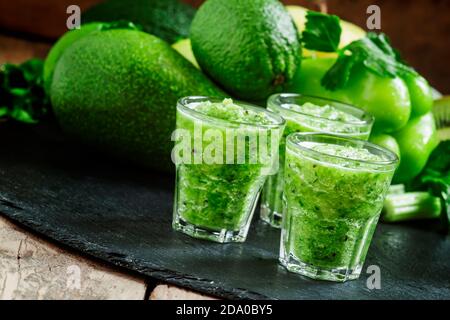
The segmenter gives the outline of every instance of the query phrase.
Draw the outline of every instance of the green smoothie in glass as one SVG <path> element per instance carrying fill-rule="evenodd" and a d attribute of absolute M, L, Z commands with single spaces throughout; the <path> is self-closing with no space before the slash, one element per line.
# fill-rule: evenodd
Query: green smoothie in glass
<path fill-rule="evenodd" d="M 282 198 L 284 178 L 285 145 L 286 137 L 290 134 L 296 132 L 321 132 L 342 135 L 367 140 L 370 134 L 373 123 L 373 117 L 356 107 L 332 100 L 317 97 L 294 94 L 275 94 L 269 98 L 267 106 L 268 109 L 282 116 L 286 121 L 286 125 L 283 136 L 280 142 L 279 160 L 280 164 L 278 173 L 269 177 L 262 192 L 261 213 L 262 220 L 278 228 L 281 226 L 281 222 L 283 206 Z"/>
<path fill-rule="evenodd" d="M 398 164 L 398 157 L 388 150 L 362 140 L 319 133 L 295 133 L 287 136 L 285 168 L 284 198 L 285 202 L 280 251 L 280 261 L 288 270 L 316 279 L 342 281 L 358 278 L 368 250 L 383 204 L 385 195 L 389 188 L 393 174 Z"/>
<path fill-rule="evenodd" d="M 173 228 L 194 237 L 220 242 L 241 242 L 245 240 L 258 197 L 267 176 L 277 171 L 279 142 L 285 122 L 281 117 L 265 109 L 240 102 L 234 102 L 230 99 L 220 100 L 204 97 L 187 97 L 178 101 L 176 118 L 178 137 L 172 137 L 179 142 L 171 155 L 176 164 L 176 192 L 175 196 Z"/>

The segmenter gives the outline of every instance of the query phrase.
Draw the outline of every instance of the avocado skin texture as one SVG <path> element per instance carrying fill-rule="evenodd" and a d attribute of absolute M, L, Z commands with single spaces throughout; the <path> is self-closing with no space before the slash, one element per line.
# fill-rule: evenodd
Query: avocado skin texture
<path fill-rule="evenodd" d="M 120 157 L 145 166 L 164 171 L 172 171 L 171 150 L 173 146 L 171 135 L 175 127 L 176 105 L 179 98 L 192 95 L 224 97 L 224 93 L 219 89 L 188 61 L 171 48 L 167 43 L 156 37 L 140 31 L 118 29 L 97 32 L 82 38 L 74 43 L 64 51 L 56 66 L 51 87 L 51 100 L 55 115 L 64 132 L 76 139 Z"/>
<path fill-rule="evenodd" d="M 266 99 L 270 94 L 283 91 L 287 84 L 293 79 L 296 69 L 300 66 L 301 46 L 297 29 L 292 19 L 281 3 L 275 0 L 208 0 L 200 8 L 195 16 L 191 26 L 190 36 L 194 54 L 203 71 L 223 87 L 226 91 L 243 100 L 256 101 Z"/>
<path fill-rule="evenodd" d="M 144 31 L 154 35 L 170 43 L 175 43 L 178 39 L 188 37 L 191 23 L 196 11 L 192 6 L 183 3 L 177 0 L 134 0 L 130 1 L 118 0 L 108 0 L 94 6 L 82 13 L 82 23 L 93 22 L 111 22 L 119 20 L 124 20 L 133 22 L 142 26 Z"/>
<path fill-rule="evenodd" d="M 100 23 L 90 23 L 88 24 L 82 25 L 80 29 L 77 29 L 66 32 L 55 44 L 50 51 L 45 61 L 43 73 L 44 81 L 44 88 L 48 96 L 50 93 L 50 89 L 54 70 L 57 63 L 64 50 L 68 47 L 74 42 L 91 33 L 97 31 L 101 30 L 102 24 Z"/>

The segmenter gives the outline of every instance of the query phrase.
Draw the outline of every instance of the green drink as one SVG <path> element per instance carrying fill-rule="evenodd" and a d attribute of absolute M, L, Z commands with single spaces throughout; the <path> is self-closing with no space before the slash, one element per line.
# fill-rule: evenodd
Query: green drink
<path fill-rule="evenodd" d="M 388 150 L 362 140 L 318 133 L 294 133 L 287 137 L 285 169 L 284 197 L 285 201 L 280 253 L 280 262 L 290 271 L 302 274 L 315 279 L 342 281 L 358 278 L 363 264 L 393 175 L 398 163 L 398 157 Z"/>
<path fill-rule="evenodd" d="M 219 100 L 203 97 L 188 97 L 180 100 L 177 106 L 177 131 L 185 136 L 178 136 L 179 143 L 174 150 L 172 156 L 176 163 L 176 190 L 174 208 L 173 228 L 194 237 L 220 242 L 241 242 L 245 240 L 258 197 L 267 175 L 271 174 L 277 170 L 279 141 L 284 127 L 284 120 L 279 116 L 265 109 L 239 102 L 234 104 L 231 99 Z"/>
<path fill-rule="evenodd" d="M 283 136 L 280 142 L 279 159 L 280 164 L 278 173 L 269 177 L 268 178 L 262 193 L 261 214 L 261 219 L 275 227 L 280 227 L 281 225 L 283 206 L 282 198 L 284 178 L 285 145 L 286 137 L 290 134 L 296 132 L 321 132 L 335 134 L 367 140 L 370 134 L 373 123 L 373 118 L 358 108 L 339 102 L 322 98 L 295 94 L 277 94 L 270 97 L 266 108 L 282 116 L 286 121 L 286 125 Z"/>

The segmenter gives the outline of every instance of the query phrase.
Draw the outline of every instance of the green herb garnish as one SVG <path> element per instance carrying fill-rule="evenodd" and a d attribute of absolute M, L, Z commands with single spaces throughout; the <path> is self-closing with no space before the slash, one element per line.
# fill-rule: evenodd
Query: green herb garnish
<path fill-rule="evenodd" d="M 370 71 L 382 77 L 388 77 L 393 78 L 397 76 L 402 77 L 411 74 L 417 74 L 414 69 L 408 66 L 403 62 L 398 53 L 391 45 L 387 36 L 383 33 L 377 34 L 372 32 L 367 34 L 365 38 L 355 41 L 340 49 L 338 48 L 341 32 L 342 32 L 338 17 L 311 11 L 307 11 L 307 22 L 305 26 L 305 30 L 302 34 L 305 48 L 312 50 L 331 52 L 338 52 L 338 58 L 334 64 L 326 73 L 321 82 L 324 87 L 330 90 L 334 90 L 342 88 L 346 86 L 350 77 L 353 68 L 357 65 L 362 65 Z"/>
<path fill-rule="evenodd" d="M 409 74 L 417 74 L 412 68 L 401 62 L 398 56 L 390 45 L 386 35 L 382 34 L 369 33 L 366 37 L 362 39 L 354 41 L 338 51 L 339 56 L 336 62 L 326 74 L 322 80 L 322 85 L 330 90 L 335 90 L 343 87 L 347 84 L 352 68 L 357 64 L 361 64 L 372 72 L 382 77 L 386 77 L 393 78 L 397 76 L 403 77 Z M 341 75 L 338 73 L 345 69 L 345 74 Z"/>
<path fill-rule="evenodd" d="M 335 52 L 338 50 L 341 34 L 340 20 L 338 16 L 332 15 L 327 15 L 313 11 L 308 11 L 306 16 L 307 20 L 305 25 L 305 29 L 302 34 L 302 40 L 305 48 L 312 50 L 327 52 Z"/>
<path fill-rule="evenodd" d="M 448 232 L 450 228 L 450 156 L 450 140 L 446 140 L 441 142 L 435 150 L 431 154 L 425 168 L 419 176 L 415 180 L 413 183 L 417 188 L 427 188 L 431 194 L 441 199 L 442 207 L 443 209 L 440 217 L 445 230 Z"/>
<path fill-rule="evenodd" d="M 450 227 L 450 140 L 442 141 L 432 153 L 425 167 L 419 175 L 411 182 L 406 187 L 407 193 L 405 189 L 399 190 L 392 188 L 393 192 L 387 195 L 385 203 L 383 219 L 389 222 L 430 218 L 440 218 L 443 231 L 448 234 Z"/>
<path fill-rule="evenodd" d="M 12 119 L 20 122 L 29 123 L 37 123 L 49 113 L 50 107 L 48 99 L 43 88 L 43 61 L 39 59 L 31 59 L 19 65 L 7 64 L 0 66 L 0 119 Z"/>

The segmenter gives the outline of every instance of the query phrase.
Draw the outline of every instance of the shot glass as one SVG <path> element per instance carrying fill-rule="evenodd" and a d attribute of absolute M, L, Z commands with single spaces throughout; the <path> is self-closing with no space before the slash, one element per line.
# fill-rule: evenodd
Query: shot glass
<path fill-rule="evenodd" d="M 219 242 L 241 242 L 245 241 L 258 198 L 266 177 L 277 170 L 279 142 L 285 122 L 282 117 L 263 108 L 240 102 L 232 102 L 206 97 L 186 97 L 179 100 L 177 106 L 176 124 L 177 129 L 172 137 L 177 143 L 172 152 L 172 158 L 176 164 L 176 182 L 173 218 L 173 229 L 194 237 Z"/>
<path fill-rule="evenodd" d="M 284 199 L 285 203 L 281 237 L 280 261 L 288 270 L 315 279 L 335 281 L 344 281 L 358 278 L 360 274 L 391 180 L 398 163 L 397 155 L 388 150 L 366 141 L 334 135 L 318 133 L 295 133 L 287 136 L 285 170 Z"/>
<path fill-rule="evenodd" d="M 286 137 L 290 134 L 296 132 L 320 132 L 343 135 L 345 136 L 367 140 L 370 134 L 374 120 L 372 116 L 353 106 L 336 101 L 318 97 L 295 94 L 275 94 L 268 99 L 267 108 L 272 111 L 282 116 L 286 121 L 286 125 L 283 136 L 280 142 L 279 161 L 279 171 L 275 175 L 269 176 L 262 192 L 261 211 L 260 215 L 262 220 L 277 228 L 281 227 L 283 204 L 282 198 L 284 179 L 284 168 Z M 302 110 L 300 107 L 306 104 L 310 105 L 307 110 Z"/>

